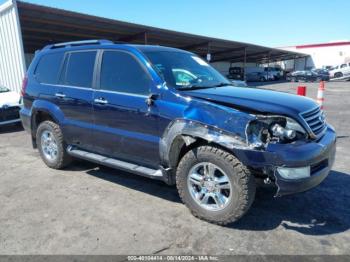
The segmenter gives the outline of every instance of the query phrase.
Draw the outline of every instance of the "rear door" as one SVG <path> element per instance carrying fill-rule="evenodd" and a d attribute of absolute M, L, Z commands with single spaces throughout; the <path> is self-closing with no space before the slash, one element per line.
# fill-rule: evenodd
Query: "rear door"
<path fill-rule="evenodd" d="M 92 87 L 93 83 L 95 63 L 97 51 L 95 50 L 84 50 L 82 51 L 75 51 L 66 53 L 65 61 L 60 83 L 56 95 L 59 106 L 64 115 L 63 130 L 64 135 L 68 144 L 75 145 L 87 150 L 92 149 L 93 140 L 92 139 L 93 113 L 92 105 L 93 95 L 93 91 Z"/>
<path fill-rule="evenodd" d="M 146 101 L 153 87 L 153 82 L 147 70 L 134 55 L 128 52 L 120 50 L 105 50 L 100 55 L 100 72 L 97 84 L 99 87 L 94 94 L 94 104 L 93 102 L 95 128 L 93 136 L 95 140 L 96 151 L 102 154 L 110 155 L 114 157 L 141 164 L 151 166 L 158 166 L 159 162 L 159 143 L 158 120 L 158 112 L 156 106 L 148 106 Z"/>

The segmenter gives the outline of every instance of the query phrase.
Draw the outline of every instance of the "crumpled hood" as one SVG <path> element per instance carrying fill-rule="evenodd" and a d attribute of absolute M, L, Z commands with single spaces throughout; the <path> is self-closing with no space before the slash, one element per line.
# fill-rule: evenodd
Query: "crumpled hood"
<path fill-rule="evenodd" d="M 317 105 L 313 100 L 308 98 L 281 92 L 252 88 L 242 87 L 225 86 L 225 87 L 202 89 L 186 91 L 180 93 L 195 98 L 204 99 L 211 102 L 220 104 L 234 108 L 240 109 L 255 113 L 269 113 L 294 116 L 302 112 L 310 110 L 316 107 Z"/>
<path fill-rule="evenodd" d="M 0 92 L 0 107 L 1 109 L 4 105 L 11 106 L 15 106 L 19 104 L 20 96 L 18 93 L 11 91 L 9 92 Z"/>

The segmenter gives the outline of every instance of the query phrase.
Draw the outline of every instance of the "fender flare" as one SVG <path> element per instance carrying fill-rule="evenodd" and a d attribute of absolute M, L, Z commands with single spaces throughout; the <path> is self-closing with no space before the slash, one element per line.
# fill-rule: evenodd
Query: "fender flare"
<path fill-rule="evenodd" d="M 64 120 L 64 115 L 57 105 L 48 101 L 42 100 L 35 100 L 33 103 L 31 111 L 31 127 L 32 135 L 36 135 L 34 134 L 35 132 L 37 127 L 35 123 L 36 123 L 36 118 L 38 114 L 38 112 L 44 112 L 50 115 L 55 121 L 57 123 L 60 125 Z"/>

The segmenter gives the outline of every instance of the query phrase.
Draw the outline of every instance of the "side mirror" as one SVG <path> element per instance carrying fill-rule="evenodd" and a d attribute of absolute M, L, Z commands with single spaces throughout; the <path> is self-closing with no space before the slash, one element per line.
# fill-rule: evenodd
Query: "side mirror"
<path fill-rule="evenodd" d="M 146 102 L 147 106 L 149 107 L 153 105 L 155 100 L 159 98 L 159 94 L 151 93 L 147 98 L 145 102 Z"/>

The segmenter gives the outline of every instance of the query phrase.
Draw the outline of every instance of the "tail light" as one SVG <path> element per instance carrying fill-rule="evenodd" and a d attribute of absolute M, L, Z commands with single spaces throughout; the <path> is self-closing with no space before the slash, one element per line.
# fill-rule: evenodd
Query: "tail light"
<path fill-rule="evenodd" d="M 28 79 L 27 75 L 23 78 L 21 92 L 21 97 L 24 97 L 26 90 L 26 88 L 28 83 Z"/>

